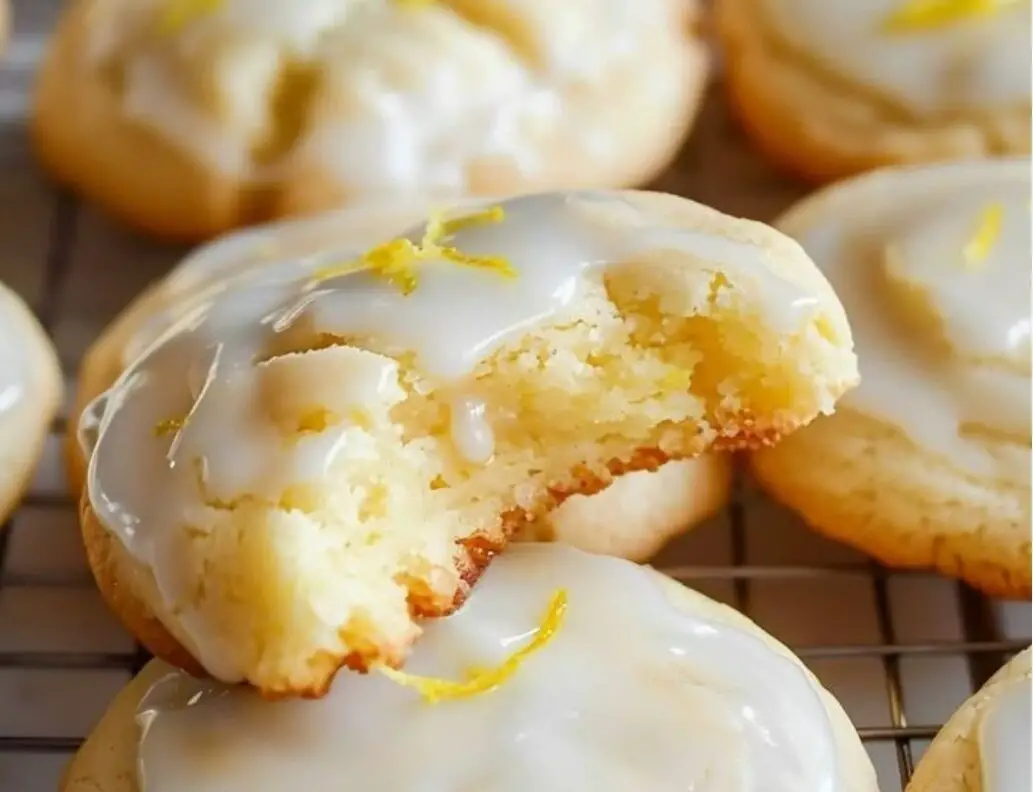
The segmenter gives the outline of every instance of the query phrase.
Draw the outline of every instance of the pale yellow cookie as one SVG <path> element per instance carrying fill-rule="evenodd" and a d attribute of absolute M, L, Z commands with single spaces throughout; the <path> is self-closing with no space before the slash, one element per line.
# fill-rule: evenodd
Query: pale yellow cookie
<path fill-rule="evenodd" d="M 329 244 L 314 254 L 266 263 L 201 292 L 155 326 L 155 337 L 80 418 L 78 435 L 90 457 L 82 513 L 88 556 L 102 590 L 131 630 L 159 657 L 228 682 L 247 681 L 269 695 L 322 695 L 339 667 L 401 662 L 420 629 L 415 617 L 442 615 L 460 603 L 490 558 L 517 532 L 574 493 L 594 493 L 622 474 L 714 450 L 756 447 L 776 440 L 826 412 L 857 379 L 850 332 L 837 297 L 796 243 L 762 224 L 731 218 L 675 195 L 591 191 L 539 194 L 436 217 L 368 250 Z"/>
<path fill-rule="evenodd" d="M 822 182 L 888 165 L 1029 153 L 1030 149 L 1031 87 L 1030 3 L 1018 0 L 717 0 L 717 27 L 724 50 L 724 79 L 731 105 L 758 146 L 774 161 L 805 179 Z"/>
<path fill-rule="evenodd" d="M 15 507 L 30 481 L 63 394 L 61 373 L 56 354 L 42 327 L 20 297 L 0 283 L 0 529 Z"/>
<path fill-rule="evenodd" d="M 939 733 L 922 758 L 907 788 L 907 792 L 1025 792 L 1033 787 L 1031 783 L 1031 652 L 1028 648 L 1010 661 L 956 712 Z"/>
<path fill-rule="evenodd" d="M 641 566 L 556 545 L 532 544 L 514 548 L 495 562 L 464 606 L 453 616 L 430 623 L 400 679 L 340 672 L 329 694 L 320 701 L 270 703 L 245 688 L 230 689 L 195 680 L 155 660 L 118 696 L 65 773 L 60 792 L 224 792 L 279 792 L 297 786 L 309 792 L 401 792 L 414 789 L 558 792 L 681 792 L 877 792 L 876 779 L 866 752 L 841 707 L 790 651 L 740 614 Z M 435 704 L 420 696 L 441 696 Z"/>
<path fill-rule="evenodd" d="M 8 34 L 9 20 L 10 13 L 8 7 L 7 0 L 0 0 L 0 52 L 2 52 Z"/>
<path fill-rule="evenodd" d="M 820 419 L 779 446 L 752 457 L 757 477 L 779 499 L 800 512 L 817 530 L 856 546 L 890 565 L 935 568 L 998 596 L 1029 597 L 1031 584 L 1030 431 L 1030 162 L 1026 159 L 952 164 L 881 171 L 830 188 L 804 201 L 780 220 L 778 226 L 801 242 L 842 298 L 854 332 L 862 381 L 831 417 Z"/>
<path fill-rule="evenodd" d="M 670 540 L 719 512 L 729 501 L 733 469 L 731 455 L 715 453 L 667 463 L 655 470 L 636 471 L 620 476 L 604 490 L 590 495 L 575 494 L 519 533 L 516 538 L 526 541 L 559 541 L 589 551 L 644 562 L 651 558 Z"/>
<path fill-rule="evenodd" d="M 130 361 L 189 305 L 192 297 L 251 268 L 294 255 L 311 254 L 332 244 L 365 249 L 425 215 L 426 208 L 393 204 L 359 206 L 305 219 L 285 221 L 231 234 L 192 253 L 163 279 L 150 287 L 104 330 L 85 355 L 79 373 L 77 394 L 66 442 L 67 462 L 71 492 L 82 493 L 86 461 L 77 437 L 79 415 L 100 394 L 109 388 Z M 627 474 L 603 491 L 592 496 L 574 495 L 552 512 L 521 531 L 517 537 L 526 540 L 556 540 L 588 550 L 644 562 L 672 538 L 720 510 L 727 502 L 731 480 L 731 457 L 709 453 L 698 458 L 665 464 L 655 472 L 643 471 Z"/>
<path fill-rule="evenodd" d="M 425 0 L 293 0 L 77 0 L 65 11 L 37 86 L 32 130 L 39 156 L 54 175 L 132 225 L 159 237 L 197 241 L 244 224 L 366 201 L 505 194 L 554 188 L 631 186 L 646 183 L 672 159 L 694 117 L 708 69 L 707 50 L 696 30 L 696 0 Z"/>

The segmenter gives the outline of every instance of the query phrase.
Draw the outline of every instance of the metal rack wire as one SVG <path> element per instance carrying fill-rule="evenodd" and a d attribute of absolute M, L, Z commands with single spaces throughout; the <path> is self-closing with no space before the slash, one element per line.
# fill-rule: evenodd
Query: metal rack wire
<path fill-rule="evenodd" d="M 908 689 L 901 665 L 915 657 L 964 657 L 970 691 L 978 687 L 1011 655 L 1029 643 L 1027 638 L 1004 638 L 995 620 L 991 602 L 961 585 L 956 586 L 962 633 L 956 641 L 911 641 L 898 635 L 892 612 L 891 582 L 906 575 L 863 561 L 768 565 L 750 559 L 747 547 L 750 504 L 745 482 L 739 482 L 731 505 L 714 530 L 728 531 L 728 562 L 703 566 L 668 565 L 664 571 L 693 586 L 716 581 L 728 586 L 730 604 L 748 615 L 755 615 L 758 586 L 771 581 L 817 581 L 820 585 L 847 578 L 866 581 L 873 590 L 878 641 L 838 642 L 792 646 L 805 661 L 862 660 L 878 662 L 886 682 L 877 695 L 885 696 L 889 725 L 860 725 L 861 737 L 869 747 L 889 746 L 903 788 L 914 767 L 913 745 L 936 734 L 940 722 L 914 722 L 906 715 Z M 691 172 L 693 197 L 731 212 L 765 219 L 792 196 L 792 191 L 764 181 L 749 169 L 750 155 L 734 153 L 711 157 L 697 146 L 689 148 L 674 171 L 659 182 L 659 187 L 676 193 L 684 190 L 686 173 Z M 62 297 L 69 287 L 71 267 L 81 232 L 83 208 L 73 197 L 59 192 L 50 204 L 42 284 L 35 307 L 42 324 L 53 333 L 62 319 Z M 135 673 L 149 658 L 144 650 L 127 642 L 125 651 L 105 652 L 7 650 L 0 644 L 0 675 L 7 670 L 108 670 Z M 0 531 L 0 603 L 10 589 L 53 589 L 90 591 L 86 577 L 73 582 L 58 575 L 14 573 L 7 568 L 13 530 L 10 524 Z M 71 755 L 86 735 L 57 736 L 34 733 L 5 733 L 0 722 L 0 760 L 6 755 Z M 77 505 L 66 494 L 37 489 L 30 492 L 20 510 L 61 513 L 73 527 Z M 705 111 L 697 137 L 735 137 L 721 109 Z M 724 200 L 724 181 L 738 180 L 745 189 L 734 199 Z M 74 377 L 78 361 L 73 356 L 63 361 L 68 377 Z M 56 441 L 65 433 L 65 420 L 60 418 L 51 429 Z M 23 792 L 4 784 L 3 767 L 0 763 L 0 792 Z M 773 191 L 779 195 L 758 201 Z M 18 522 L 18 511 L 8 523 Z"/>

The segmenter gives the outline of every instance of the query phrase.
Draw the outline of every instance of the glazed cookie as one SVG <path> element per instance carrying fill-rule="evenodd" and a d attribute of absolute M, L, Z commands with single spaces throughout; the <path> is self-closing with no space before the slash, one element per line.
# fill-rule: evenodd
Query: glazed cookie
<path fill-rule="evenodd" d="M 998 596 L 1030 596 L 1030 256 L 1030 164 L 1027 159 L 949 164 L 877 172 L 825 190 L 790 211 L 778 225 L 804 245 L 842 298 L 855 335 L 863 383 L 845 398 L 838 412 L 752 458 L 758 479 L 778 498 L 801 513 L 817 530 L 852 544 L 890 565 L 935 568 Z"/>
<path fill-rule="evenodd" d="M 32 131 L 40 157 L 56 176 L 134 226 L 157 236 L 186 240 L 207 238 L 232 227 L 374 199 L 497 195 L 553 188 L 627 186 L 645 183 L 671 160 L 694 116 L 707 72 L 707 51 L 696 31 L 696 0 L 419 0 L 76 0 L 64 16 L 38 85 Z"/>
<path fill-rule="evenodd" d="M 312 254 L 335 244 L 365 249 L 425 215 L 425 207 L 368 204 L 308 218 L 285 221 L 235 233 L 193 252 L 167 276 L 137 298 L 101 335 L 84 356 L 67 443 L 67 465 L 72 493 L 81 493 L 87 464 L 77 437 L 78 416 L 101 393 L 109 388 L 130 362 L 183 312 L 202 289 L 218 288 L 250 270 L 284 258 Z M 643 561 L 655 554 L 668 540 L 720 510 L 728 500 L 732 469 L 731 457 L 724 454 L 706 454 L 697 458 L 670 462 L 655 471 L 638 471 L 619 478 L 608 488 L 591 496 L 575 495 L 516 535 L 518 539 L 563 541 L 587 550 Z"/>
<path fill-rule="evenodd" d="M 998 0 L 718 0 L 718 26 L 726 56 L 725 81 L 731 103 L 757 144 L 776 162 L 810 180 L 827 181 L 881 166 L 1028 153 L 1030 149 L 1031 85 L 1030 3 Z"/>
<path fill-rule="evenodd" d="M 1031 734 L 1031 659 L 1029 648 L 1015 657 L 955 713 L 931 744 L 912 777 L 906 792 L 1028 792 L 1032 787 L 1030 758 Z"/>
<path fill-rule="evenodd" d="M 277 792 L 295 786 L 314 792 L 476 789 L 480 792 L 624 792 L 628 790 L 718 792 L 877 792 L 873 770 L 857 735 L 838 703 L 788 650 L 741 615 L 642 566 L 557 545 L 529 544 L 511 550 L 494 564 L 465 605 L 452 616 L 429 624 L 408 665 L 412 674 L 339 674 L 329 694 L 319 702 L 267 702 L 245 688 L 229 689 L 192 678 L 154 661 L 120 694 L 67 770 L 60 792 L 223 791 Z"/>
<path fill-rule="evenodd" d="M 61 372 L 56 355 L 48 339 L 32 313 L 19 297 L 0 283 L 0 529 L 16 505 L 31 478 L 62 396 Z"/>
<path fill-rule="evenodd" d="M 572 494 L 597 492 L 618 475 L 715 450 L 754 447 L 775 440 L 828 411 L 857 378 L 850 331 L 836 296 L 796 243 L 763 225 L 731 218 L 677 196 L 630 192 L 544 193 L 437 216 L 369 249 L 329 245 L 314 254 L 276 261 L 199 292 L 83 413 L 78 434 L 90 459 L 82 513 L 88 556 L 102 590 L 133 633 L 159 657 L 228 682 L 247 681 L 269 695 L 322 695 L 338 667 L 400 662 L 420 630 L 416 617 L 443 615 L 460 603 L 478 574 L 513 534 Z"/>

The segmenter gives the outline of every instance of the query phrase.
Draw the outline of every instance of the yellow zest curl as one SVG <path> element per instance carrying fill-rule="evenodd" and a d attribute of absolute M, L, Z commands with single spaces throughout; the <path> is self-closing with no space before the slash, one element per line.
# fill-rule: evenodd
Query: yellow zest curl
<path fill-rule="evenodd" d="M 186 425 L 186 418 L 170 418 L 160 421 L 154 428 L 154 433 L 156 437 L 161 437 L 173 434 L 179 431 Z"/>
<path fill-rule="evenodd" d="M 162 9 L 158 21 L 158 26 L 161 33 L 168 35 L 177 33 L 190 22 L 199 17 L 215 13 L 224 4 L 225 0 L 167 0 Z"/>
<path fill-rule="evenodd" d="M 552 596 L 545 615 L 534 639 L 497 666 L 492 668 L 470 670 L 462 682 L 413 675 L 384 666 L 378 666 L 377 670 L 398 684 L 415 689 L 430 704 L 445 700 L 466 698 L 494 690 L 510 678 L 528 656 L 544 647 L 552 640 L 563 624 L 567 607 L 567 592 L 561 588 Z"/>
<path fill-rule="evenodd" d="M 881 23 L 883 31 L 889 33 L 907 33 L 934 30 L 967 20 L 991 16 L 1025 0 L 905 0 L 901 6 Z"/>
<path fill-rule="evenodd" d="M 1001 203 L 992 203 L 981 212 L 975 232 L 965 248 L 964 253 L 965 260 L 969 268 L 973 268 L 983 263 L 989 255 L 1000 234 L 1003 221 L 1004 207 Z"/>
<path fill-rule="evenodd" d="M 375 246 L 358 260 L 319 269 L 313 276 L 313 282 L 317 282 L 363 270 L 369 270 L 383 277 L 405 295 L 411 294 L 419 283 L 416 270 L 418 262 L 434 259 L 444 259 L 460 265 L 493 270 L 506 277 L 516 277 L 516 272 L 504 257 L 471 255 L 443 243 L 461 229 L 478 224 L 500 222 L 504 217 L 504 210 L 498 206 L 454 218 L 445 218 L 439 215 L 432 216 L 428 222 L 421 242 L 417 245 L 407 239 L 397 239 Z"/>

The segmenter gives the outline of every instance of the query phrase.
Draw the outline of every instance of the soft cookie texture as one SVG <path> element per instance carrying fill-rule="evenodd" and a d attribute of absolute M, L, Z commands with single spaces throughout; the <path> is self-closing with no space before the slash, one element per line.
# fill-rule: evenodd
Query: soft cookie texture
<path fill-rule="evenodd" d="M 1030 755 L 1031 733 L 1031 651 L 1026 649 L 1010 661 L 956 712 L 938 734 L 922 758 L 907 788 L 907 792 L 1008 792 L 1031 789 Z"/>
<path fill-rule="evenodd" d="M 1030 162 L 1025 159 L 929 166 L 878 172 L 830 188 L 804 201 L 779 221 L 778 226 L 802 243 L 842 298 L 852 324 L 862 383 L 845 398 L 834 416 L 820 419 L 779 446 L 753 455 L 753 468 L 764 486 L 823 533 L 854 545 L 890 565 L 935 568 L 998 596 L 1029 597 L 1031 584 L 1030 556 Z"/>
<path fill-rule="evenodd" d="M 38 82 L 32 130 L 39 156 L 54 175 L 132 225 L 152 235 L 190 241 L 208 238 L 233 227 L 375 199 L 496 195 L 552 188 L 633 186 L 647 182 L 670 162 L 695 114 L 707 71 L 707 51 L 696 31 L 696 0 L 491 0 L 294 0 L 75 0 L 65 12 Z"/>
<path fill-rule="evenodd" d="M 557 545 L 533 544 L 513 548 L 494 563 L 466 603 L 452 616 L 429 623 L 407 667 L 424 678 L 404 678 L 415 690 L 379 676 L 341 672 L 324 700 L 268 703 L 246 688 L 233 689 L 189 678 L 159 661 L 152 662 L 115 700 L 66 771 L 60 792 L 220 792 L 231 789 L 280 792 L 296 783 L 309 792 L 434 789 L 488 792 L 681 792 L 877 792 L 875 776 L 865 750 L 842 708 L 791 652 L 743 616 L 642 566 Z M 441 699 L 424 701 L 417 689 Z M 472 665 L 480 670 L 459 684 Z"/>
<path fill-rule="evenodd" d="M 159 657 L 228 682 L 248 682 L 269 695 L 322 695 L 338 668 L 400 663 L 421 629 L 416 618 L 446 614 L 459 604 L 495 552 L 570 495 L 596 493 L 619 475 L 716 450 L 750 448 L 774 442 L 832 408 L 858 378 L 849 327 L 835 295 L 796 243 L 764 225 L 731 218 L 680 197 L 651 193 L 591 191 L 532 195 L 436 216 L 368 249 L 330 245 L 313 254 L 266 263 L 235 280 L 217 282 L 154 326 L 154 338 L 80 418 L 78 435 L 90 458 L 81 512 L 88 555 L 101 589 L 131 630 Z"/>
<path fill-rule="evenodd" d="M 307 218 L 279 222 L 231 234 L 192 253 L 166 276 L 139 296 L 105 330 L 86 353 L 80 369 L 75 404 L 65 445 L 71 492 L 82 493 L 87 461 L 78 439 L 78 417 L 96 397 L 109 388 L 135 356 L 189 306 L 198 293 L 232 280 L 248 270 L 289 257 L 311 254 L 334 244 L 365 249 L 425 215 L 427 208 L 393 203 L 389 205 L 367 204 Z M 653 471 L 641 471 L 622 476 L 606 489 L 592 496 L 576 495 L 519 532 L 517 539 L 561 541 L 587 550 L 643 561 L 655 554 L 667 541 L 719 511 L 728 501 L 732 472 L 731 456 L 724 454 L 708 454 L 692 459 L 670 462 Z"/>
<path fill-rule="evenodd" d="M 63 394 L 60 368 L 54 351 L 43 329 L 22 299 L 0 283 L 0 529 L 12 511 L 29 483 Z"/>
<path fill-rule="evenodd" d="M 1028 3 L 907 0 L 717 0 L 717 27 L 725 52 L 725 83 L 732 106 L 759 147 L 774 161 L 805 179 L 822 182 L 889 165 L 1028 153 L 1030 149 L 1030 7 Z"/>

